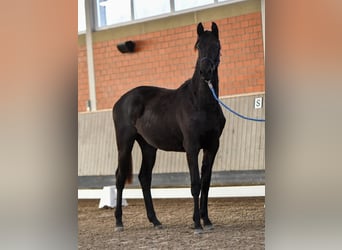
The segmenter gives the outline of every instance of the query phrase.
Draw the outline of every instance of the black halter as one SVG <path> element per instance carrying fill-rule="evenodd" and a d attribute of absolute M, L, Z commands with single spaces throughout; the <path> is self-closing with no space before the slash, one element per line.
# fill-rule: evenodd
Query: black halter
<path fill-rule="evenodd" d="M 212 59 L 211 59 L 207 57 L 203 57 L 200 59 L 200 63 L 201 62 L 205 60 L 209 61 L 213 67 L 214 66 L 216 68 L 217 68 L 220 62 L 220 55 L 215 63 Z"/>

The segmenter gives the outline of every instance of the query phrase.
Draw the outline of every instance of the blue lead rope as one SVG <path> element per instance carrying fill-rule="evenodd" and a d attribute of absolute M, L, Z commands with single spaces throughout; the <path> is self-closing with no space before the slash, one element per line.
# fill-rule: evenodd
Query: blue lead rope
<path fill-rule="evenodd" d="M 233 110 L 225 104 L 217 97 L 214 89 L 213 86 L 210 81 L 206 82 L 208 83 L 209 89 L 210 89 L 212 93 L 214 98 L 225 108 L 232 113 L 236 115 L 241 118 L 252 121 L 261 122 L 265 122 L 265 119 L 260 119 L 247 117 L 240 114 Z"/>

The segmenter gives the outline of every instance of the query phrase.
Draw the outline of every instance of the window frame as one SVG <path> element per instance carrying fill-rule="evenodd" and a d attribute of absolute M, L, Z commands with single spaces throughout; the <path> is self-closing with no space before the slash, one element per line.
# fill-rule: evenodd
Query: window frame
<path fill-rule="evenodd" d="M 131 24 L 135 24 L 144 22 L 149 21 L 156 20 L 171 16 L 174 16 L 201 10 L 208 9 L 216 7 L 223 5 L 232 4 L 234 3 L 247 1 L 249 0 L 225 0 L 221 1 L 217 0 L 213 0 L 213 3 L 186 9 L 182 10 L 176 11 L 175 10 L 174 0 L 169 0 L 170 2 L 170 12 L 158 15 L 150 16 L 149 17 L 136 19 L 134 15 L 134 5 L 133 1 L 135 0 L 130 0 L 131 6 L 131 20 L 129 21 L 122 22 L 103 26 L 99 26 L 98 19 L 98 15 L 99 11 L 98 8 L 97 1 L 92 1 L 93 3 L 94 23 L 94 27 L 95 31 L 100 31 L 119 27 L 126 26 Z"/>
<path fill-rule="evenodd" d="M 213 0 L 213 3 L 195 7 L 189 8 L 183 10 L 175 11 L 175 0 L 169 0 L 170 6 L 170 12 L 158 15 L 151 16 L 144 18 L 140 18 L 136 19 L 134 16 L 134 0 L 130 0 L 131 10 L 131 19 L 128 21 L 107 25 L 100 26 L 98 21 L 99 13 L 98 5 L 96 0 L 90 0 L 92 5 L 93 18 L 92 21 L 92 30 L 96 31 L 100 31 L 114 28 L 119 27 L 127 26 L 127 25 L 140 23 L 148 21 L 156 20 L 171 16 L 175 16 L 201 10 L 213 8 L 218 6 L 232 4 L 234 3 L 247 1 L 249 0 Z M 86 34 L 86 29 L 84 30 L 78 31 L 78 35 Z M 82 0 L 87 1 L 89 0 Z"/>

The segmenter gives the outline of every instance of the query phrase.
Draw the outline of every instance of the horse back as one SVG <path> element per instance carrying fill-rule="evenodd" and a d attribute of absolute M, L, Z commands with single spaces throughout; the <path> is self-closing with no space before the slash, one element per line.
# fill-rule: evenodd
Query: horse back
<path fill-rule="evenodd" d="M 134 129 L 135 133 L 140 135 L 151 145 L 157 148 L 169 151 L 184 151 L 182 143 L 182 134 L 180 130 L 177 115 L 178 106 L 180 101 L 178 90 L 167 89 L 150 86 L 142 86 L 133 89 L 122 96 L 113 107 L 113 116 L 117 133 L 122 133 L 123 130 Z"/>
<path fill-rule="evenodd" d="M 113 115 L 117 133 L 124 133 L 128 130 L 140 135 L 151 145 L 157 148 L 168 151 L 184 151 L 183 145 L 185 136 L 190 133 L 198 137 L 201 145 L 204 146 L 208 140 L 217 139 L 220 137 L 225 121 L 222 111 L 219 105 L 215 103 L 204 108 L 199 108 L 191 91 L 188 89 L 188 80 L 180 87 L 174 90 L 150 86 L 143 86 L 135 88 L 123 95 L 114 106 L 113 111 Z"/>

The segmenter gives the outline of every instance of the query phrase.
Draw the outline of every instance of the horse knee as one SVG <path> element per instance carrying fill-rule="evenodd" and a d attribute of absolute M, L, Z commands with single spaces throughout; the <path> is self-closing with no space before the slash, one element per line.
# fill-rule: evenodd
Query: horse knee
<path fill-rule="evenodd" d="M 200 191 L 201 188 L 200 183 L 192 183 L 191 186 L 191 193 L 193 197 L 199 197 Z"/>
<path fill-rule="evenodd" d="M 117 190 L 121 190 L 124 189 L 125 181 L 125 177 L 119 172 L 121 171 L 116 171 L 116 188 Z"/>
<path fill-rule="evenodd" d="M 151 179 L 146 173 L 142 172 L 140 172 L 138 176 L 140 183 L 143 189 L 145 188 L 149 188 L 151 185 Z"/>
<path fill-rule="evenodd" d="M 141 184 L 143 185 L 144 182 L 145 184 L 145 179 L 144 175 L 140 172 L 138 176 L 138 178 Z"/>

